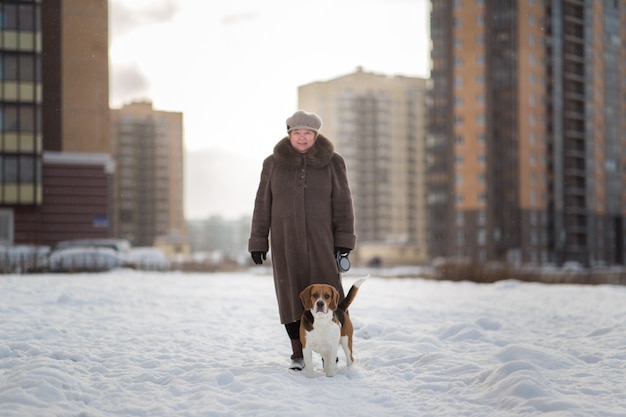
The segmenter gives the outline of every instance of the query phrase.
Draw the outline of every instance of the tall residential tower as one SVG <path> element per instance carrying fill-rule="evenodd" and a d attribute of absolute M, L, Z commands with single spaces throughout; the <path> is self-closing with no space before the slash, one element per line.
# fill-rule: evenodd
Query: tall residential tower
<path fill-rule="evenodd" d="M 433 0 L 431 16 L 432 56 L 432 86 L 429 92 L 430 113 L 426 147 L 430 255 L 469 257 L 479 261 L 504 261 L 535 264 L 577 262 L 586 265 L 625 263 L 626 212 L 626 3 L 622 0 Z"/>
<path fill-rule="evenodd" d="M 108 4 L 106 0 L 0 0 L 0 245 L 20 244 L 51 245 L 66 239 L 107 237 L 109 233 L 109 184 L 115 166 L 109 155 L 108 60 Z"/>
<path fill-rule="evenodd" d="M 425 210 L 423 171 L 425 124 L 425 102 L 426 80 L 421 78 L 385 75 L 368 72 L 359 67 L 354 73 L 326 81 L 316 82 L 298 87 L 298 103 L 300 108 L 317 113 L 323 118 L 322 133 L 328 136 L 335 144 L 337 150 L 346 161 L 355 208 L 358 243 L 357 254 L 362 262 L 375 264 L 418 263 L 426 260 Z"/>
<path fill-rule="evenodd" d="M 112 124 L 112 151 L 117 163 L 114 192 L 113 236 L 126 239 L 136 246 L 153 246 L 159 237 L 173 236 L 186 237 L 186 228 L 183 209 L 183 113 L 154 110 L 151 102 L 135 102 L 118 109 L 111 110 Z"/>

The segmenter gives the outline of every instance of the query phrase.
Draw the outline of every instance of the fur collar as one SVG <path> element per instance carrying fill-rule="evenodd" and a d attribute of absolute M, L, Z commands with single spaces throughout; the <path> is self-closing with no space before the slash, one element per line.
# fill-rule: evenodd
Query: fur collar
<path fill-rule="evenodd" d="M 319 134 L 315 143 L 311 149 L 306 154 L 301 154 L 292 147 L 288 137 L 283 138 L 274 148 L 273 155 L 278 164 L 287 168 L 296 168 L 300 166 L 304 160 L 307 165 L 316 168 L 321 168 L 328 165 L 334 154 L 334 147 L 331 141 L 324 136 Z"/>

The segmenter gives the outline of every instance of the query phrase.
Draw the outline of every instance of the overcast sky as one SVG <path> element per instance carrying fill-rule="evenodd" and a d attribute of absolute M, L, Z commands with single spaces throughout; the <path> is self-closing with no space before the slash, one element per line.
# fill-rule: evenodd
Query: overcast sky
<path fill-rule="evenodd" d="M 250 213 L 263 159 L 270 154 L 274 145 L 284 134 L 285 119 L 297 109 L 297 86 L 312 82 L 327 80 L 353 72 L 358 65 L 366 70 L 386 74 L 428 77 L 430 69 L 429 56 L 430 51 L 428 17 L 430 5 L 429 0 L 319 0 L 315 2 L 295 0 L 243 0 L 217 1 L 179 0 L 110 0 L 110 24 L 111 106 L 117 108 L 134 100 L 151 100 L 157 110 L 179 111 L 184 113 L 184 138 L 187 151 L 185 212 L 188 218 L 196 219 L 216 215 L 232 218 Z"/>

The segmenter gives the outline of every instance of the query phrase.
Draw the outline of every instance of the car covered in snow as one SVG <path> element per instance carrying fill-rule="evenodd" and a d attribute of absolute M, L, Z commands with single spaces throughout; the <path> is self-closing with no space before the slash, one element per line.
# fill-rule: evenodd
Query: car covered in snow
<path fill-rule="evenodd" d="M 70 247 L 62 249 L 54 250 L 48 257 L 43 269 L 48 272 L 103 272 L 118 268 L 134 268 L 133 264 L 115 250 L 110 248 L 100 247 Z"/>
<path fill-rule="evenodd" d="M 156 271 L 166 271 L 170 270 L 170 263 L 166 255 L 161 249 L 150 247 L 133 247 L 128 251 L 127 258 L 134 266 L 137 270 Z"/>

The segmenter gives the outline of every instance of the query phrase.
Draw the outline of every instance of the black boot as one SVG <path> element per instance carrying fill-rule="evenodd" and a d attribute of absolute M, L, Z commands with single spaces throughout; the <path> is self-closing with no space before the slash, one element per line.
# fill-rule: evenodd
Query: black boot
<path fill-rule="evenodd" d="M 291 339 L 292 350 L 293 352 L 291 358 L 292 362 L 289 368 L 290 370 L 299 371 L 304 368 L 304 362 L 302 349 L 302 345 L 299 339 Z"/>

